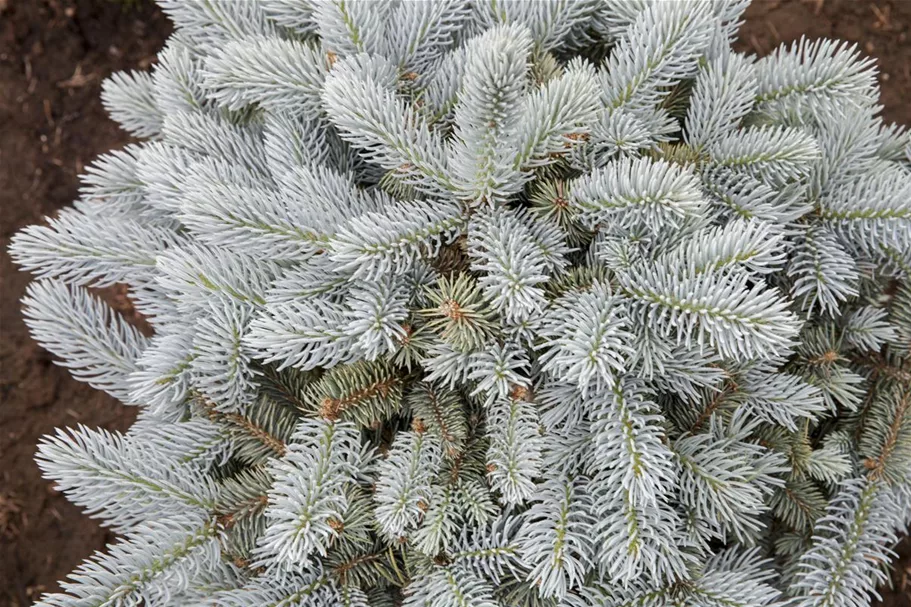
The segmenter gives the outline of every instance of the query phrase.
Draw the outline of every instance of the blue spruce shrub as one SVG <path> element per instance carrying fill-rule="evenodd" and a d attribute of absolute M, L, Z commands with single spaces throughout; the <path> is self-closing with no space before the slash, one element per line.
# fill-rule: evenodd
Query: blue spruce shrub
<path fill-rule="evenodd" d="M 71 500 L 121 536 L 107 552 L 91 557 L 39 605 L 466 607 L 862 606 L 884 578 L 891 546 L 911 515 L 911 142 L 904 129 L 881 121 L 874 63 L 843 43 L 802 40 L 759 60 L 730 50 L 747 0 L 400 0 L 159 0 L 177 28 L 152 71 L 113 75 L 103 89 L 109 115 L 142 141 L 101 157 L 88 169 L 75 207 L 15 235 L 10 254 L 35 277 L 23 304 L 33 336 L 79 379 L 139 408 L 137 423 L 124 435 L 80 426 L 44 438 L 37 457 L 44 472 Z M 86 289 L 122 282 L 155 331 L 147 338 Z"/>

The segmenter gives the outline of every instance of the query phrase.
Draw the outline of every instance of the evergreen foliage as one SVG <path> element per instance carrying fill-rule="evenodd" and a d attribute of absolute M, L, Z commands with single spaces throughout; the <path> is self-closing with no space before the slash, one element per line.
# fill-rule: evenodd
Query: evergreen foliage
<path fill-rule="evenodd" d="M 125 435 L 81 427 L 44 438 L 37 457 L 47 479 L 123 539 L 87 561 L 39 605 L 467 607 L 861 606 L 884 579 L 891 545 L 911 517 L 911 138 L 879 117 L 875 66 L 850 45 L 802 40 L 759 60 L 729 47 L 748 0 L 199 0 L 158 0 L 177 27 L 152 72 L 114 75 L 102 95 L 111 116 L 142 142 L 102 156 L 88 168 L 77 205 L 14 236 L 10 255 L 36 278 L 23 303 L 32 335 L 78 378 L 140 409 L 138 422 Z M 145 337 L 90 290 L 122 282 L 155 333 Z"/>

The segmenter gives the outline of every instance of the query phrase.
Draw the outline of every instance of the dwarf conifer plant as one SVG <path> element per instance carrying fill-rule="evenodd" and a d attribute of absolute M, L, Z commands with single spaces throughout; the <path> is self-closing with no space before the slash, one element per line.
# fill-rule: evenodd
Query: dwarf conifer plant
<path fill-rule="evenodd" d="M 112 117 L 142 141 L 101 157 L 88 170 L 76 205 L 14 237 L 11 256 L 37 277 L 23 303 L 34 337 L 80 379 L 139 409 L 136 423 L 125 435 L 79 426 L 45 438 L 39 448 L 39 466 L 72 501 L 122 536 L 106 553 L 91 557 L 41 605 L 464 607 L 862 606 L 885 578 L 892 545 L 911 517 L 911 165 L 908 134 L 880 119 L 875 64 L 842 43 L 802 40 L 759 60 L 730 50 L 746 0 L 400 0 L 160 0 L 177 27 L 152 72 L 116 74 L 106 82 L 102 98 Z M 155 334 L 141 334 L 90 290 L 122 282 Z"/>

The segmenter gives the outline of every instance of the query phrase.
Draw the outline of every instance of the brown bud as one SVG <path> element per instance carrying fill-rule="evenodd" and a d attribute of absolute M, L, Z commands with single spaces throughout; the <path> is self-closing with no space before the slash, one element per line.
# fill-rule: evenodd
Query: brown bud
<path fill-rule="evenodd" d="M 320 417 L 329 421 L 334 421 L 338 419 L 339 409 L 339 402 L 338 400 L 327 397 L 320 402 L 319 413 Z"/>
<path fill-rule="evenodd" d="M 327 521 L 327 523 L 332 529 L 338 533 L 341 533 L 344 529 L 344 524 L 340 521 L 333 517 L 330 517 Z"/>
<path fill-rule="evenodd" d="M 529 401 L 530 391 L 527 387 L 519 385 L 512 385 L 510 392 L 510 398 L 516 400 Z"/>
<path fill-rule="evenodd" d="M 402 337 L 397 337 L 397 341 L 404 346 L 408 344 L 410 340 L 413 333 L 413 329 L 411 325 L 407 324 L 401 325 L 403 332 Z"/>
<path fill-rule="evenodd" d="M 412 430 L 418 434 L 424 434 L 427 430 L 427 426 L 421 418 L 415 418 L 412 423 Z"/>
<path fill-rule="evenodd" d="M 441 303 L 438 309 L 442 315 L 457 321 L 463 319 L 465 315 L 458 302 L 453 299 L 447 299 Z"/>

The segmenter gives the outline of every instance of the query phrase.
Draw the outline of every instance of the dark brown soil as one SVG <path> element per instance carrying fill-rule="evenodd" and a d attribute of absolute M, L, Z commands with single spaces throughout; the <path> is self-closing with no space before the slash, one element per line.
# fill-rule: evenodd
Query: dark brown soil
<path fill-rule="evenodd" d="M 810 38 L 834 38 L 856 43 L 864 53 L 877 59 L 882 95 L 883 115 L 887 120 L 911 126 L 911 104 L 907 103 L 911 88 L 911 0 L 754 0 L 746 12 L 746 22 L 741 29 L 738 50 L 766 55 L 782 43 L 789 43 L 803 36 Z"/>
<path fill-rule="evenodd" d="M 811 38 L 836 38 L 856 43 L 864 53 L 877 59 L 881 89 L 882 114 L 886 120 L 911 126 L 911 27 L 911 0 L 754 0 L 747 11 L 737 47 L 741 51 L 765 55 L 783 43 L 790 43 L 804 36 Z M 893 590 L 882 589 L 883 602 L 873 604 L 885 607 L 911 607 L 911 536 L 907 536 L 898 548 L 899 558 L 893 573 Z"/>
<path fill-rule="evenodd" d="M 75 381 L 29 339 L 17 304 L 30 277 L 15 270 L 5 251 L 12 233 L 67 205 L 77 194 L 78 174 L 96 155 L 125 144 L 130 139 L 107 118 L 99 102 L 100 81 L 114 70 L 147 68 L 170 31 L 170 24 L 149 2 L 140 0 L 129 10 L 113 0 L 0 0 L 0 606 L 27 606 L 42 592 L 57 589 L 56 583 L 92 552 L 113 538 L 43 481 L 33 459 L 37 439 L 55 428 L 79 423 L 122 430 L 132 422 L 134 412 L 106 395 Z M 911 125 L 911 106 L 905 100 L 911 89 L 911 0 L 753 0 L 742 33 L 741 49 L 763 54 L 806 33 L 809 37 L 833 36 L 854 41 L 880 61 L 884 114 L 890 120 Z M 895 577 L 897 589 L 886 597 L 885 606 L 911 607 L 911 568 L 907 541 Z"/>
<path fill-rule="evenodd" d="M 57 582 L 95 550 L 101 549 L 113 537 L 74 507 L 41 478 L 33 457 L 38 439 L 55 428 L 80 424 L 125 430 L 135 413 L 105 394 L 71 379 L 67 371 L 52 364 L 52 357 L 30 341 L 20 315 L 18 303 L 30 276 L 16 271 L 5 251 L 11 235 L 23 226 L 37 222 L 71 202 L 77 194 L 78 178 L 84 166 L 99 154 L 124 145 L 130 140 L 105 114 L 99 99 L 101 80 L 115 70 L 148 68 L 170 31 L 170 23 L 148 2 L 129 10 L 110 0 L 0 0 L 0 435 L 0 606 L 29 606 L 41 592 L 57 589 Z"/>

